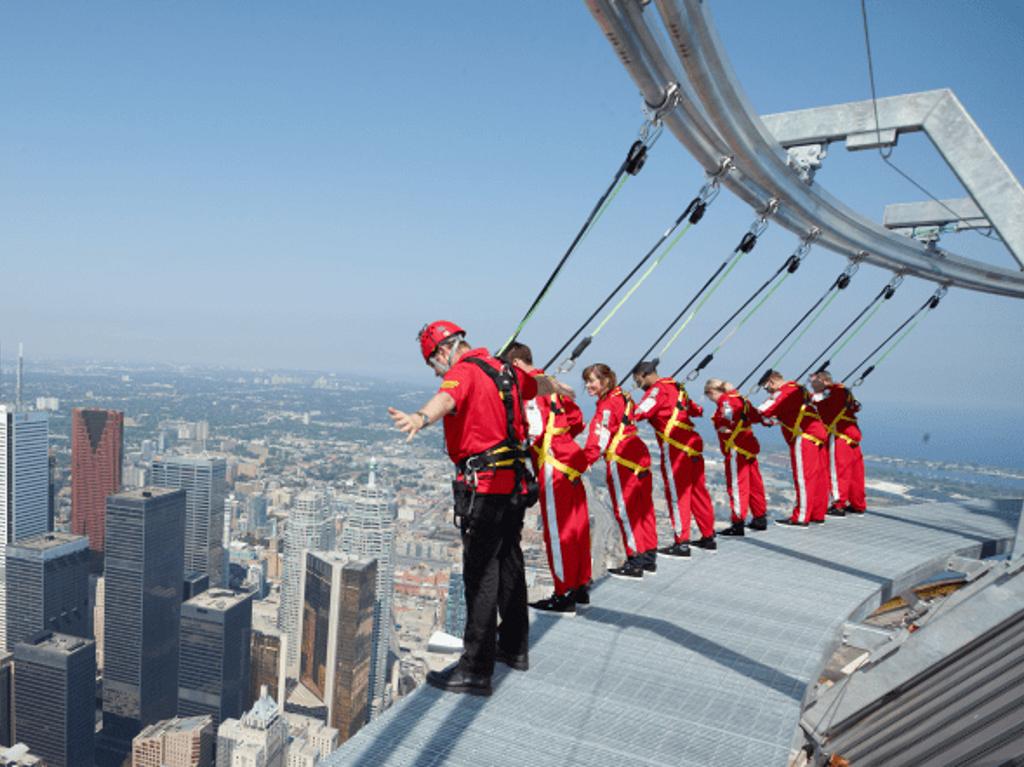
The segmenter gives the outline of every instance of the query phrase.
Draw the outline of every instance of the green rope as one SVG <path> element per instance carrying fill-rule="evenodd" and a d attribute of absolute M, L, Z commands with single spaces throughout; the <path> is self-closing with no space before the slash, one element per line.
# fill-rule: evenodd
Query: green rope
<path fill-rule="evenodd" d="M 693 225 L 692 223 L 688 223 L 662 252 L 605 317 L 601 321 L 591 335 L 592 338 L 596 337 L 603 328 L 661 262 Z"/>
<path fill-rule="evenodd" d="M 823 313 L 839 294 L 839 290 L 835 289 L 829 297 L 807 323 L 796 337 L 789 345 L 775 360 L 770 366 L 773 369 L 778 369 L 779 364 L 784 357 L 789 353 L 809 329 L 820 317 Z"/>
<path fill-rule="evenodd" d="M 737 256 L 728 267 L 713 284 L 710 289 L 704 295 L 695 307 L 669 340 L 659 353 L 659 357 L 663 358 L 668 349 L 672 346 L 679 336 L 700 310 L 740 261 L 747 252 L 740 250 L 736 252 Z"/>
<path fill-rule="evenodd" d="M 873 316 L 881 307 L 883 303 L 879 302 L 872 309 L 839 346 L 831 352 L 830 358 L 834 358 L 861 330 Z"/>
<path fill-rule="evenodd" d="M 591 224 L 587 229 L 580 241 L 582 243 L 593 229 L 610 205 L 624 185 L 629 177 L 626 173 L 614 188 L 612 192 L 599 210 Z"/>
<path fill-rule="evenodd" d="M 740 321 L 730 333 L 718 346 L 715 351 L 716 352 L 724 345 L 725 341 L 741 328 L 779 288 L 792 273 L 787 271 L 783 274 L 782 279 L 777 282 Z"/>
<path fill-rule="evenodd" d="M 912 323 L 882 355 L 872 364 L 876 368 L 882 362 L 917 325 L 920 322 L 921 318 L 919 318 Z"/>

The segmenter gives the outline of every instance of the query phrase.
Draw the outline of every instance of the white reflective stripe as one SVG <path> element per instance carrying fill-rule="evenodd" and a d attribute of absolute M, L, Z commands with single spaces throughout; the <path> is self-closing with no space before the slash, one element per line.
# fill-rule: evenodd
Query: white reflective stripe
<path fill-rule="evenodd" d="M 598 446 L 602 452 L 607 448 L 611 435 L 607 427 L 612 413 L 607 409 L 602 412 L 598 433 Z"/>
<path fill-rule="evenodd" d="M 678 501 L 676 492 L 673 468 L 670 461 L 666 456 L 666 451 L 663 443 L 659 443 L 662 464 L 664 468 L 663 477 L 663 481 L 666 486 L 666 494 L 669 505 L 669 511 L 674 533 L 678 536 L 683 533 Z"/>
<path fill-rule="evenodd" d="M 829 465 L 831 486 L 832 500 L 833 503 L 838 502 L 840 499 L 836 460 L 836 441 L 834 437 L 830 435 L 828 443 Z"/>
<path fill-rule="evenodd" d="M 734 517 L 739 519 L 741 522 L 745 520 L 745 515 L 742 511 L 738 474 L 738 455 L 731 455 L 726 458 L 727 465 L 728 463 L 732 482 L 732 498 Z"/>
<path fill-rule="evenodd" d="M 760 412 L 764 413 L 768 408 L 774 404 L 781 391 L 780 390 L 770 396 L 768 400 L 763 403 L 757 408 Z"/>
<path fill-rule="evenodd" d="M 618 467 L 614 464 L 610 464 L 609 469 L 612 479 L 614 492 L 619 512 L 620 523 L 625 534 L 627 546 L 632 550 L 634 554 L 638 553 L 635 539 L 627 511 L 623 492 L 618 474 Z"/>
<path fill-rule="evenodd" d="M 805 523 L 809 521 L 808 516 L 808 502 L 806 490 L 806 485 L 804 473 L 803 450 L 803 439 L 797 439 L 794 444 L 796 460 L 796 476 L 798 499 L 798 521 Z"/>
<path fill-rule="evenodd" d="M 553 466 L 549 463 L 545 463 L 544 468 L 545 502 L 545 519 L 547 524 L 551 549 L 553 573 L 559 581 L 564 581 L 564 572 L 557 517 L 557 512 L 555 496 L 553 489 L 554 477 Z"/>
<path fill-rule="evenodd" d="M 820 402 L 826 398 L 827 394 L 827 389 L 825 391 L 812 395 L 812 402 Z"/>
<path fill-rule="evenodd" d="M 526 410 L 528 429 L 528 434 L 531 440 L 534 440 L 542 434 L 544 430 L 544 425 L 542 415 L 539 407 L 534 398 L 527 401 L 525 410 Z"/>
<path fill-rule="evenodd" d="M 733 417 L 733 411 L 731 406 L 727 403 L 722 405 L 722 415 L 725 420 L 731 421 Z"/>
<path fill-rule="evenodd" d="M 658 393 L 658 387 L 654 386 L 635 409 L 637 413 L 645 414 L 655 406 Z"/>

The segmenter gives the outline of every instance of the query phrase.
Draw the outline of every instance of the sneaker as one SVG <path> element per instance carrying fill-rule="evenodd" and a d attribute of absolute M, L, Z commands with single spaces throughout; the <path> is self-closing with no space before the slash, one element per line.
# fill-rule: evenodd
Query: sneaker
<path fill-rule="evenodd" d="M 589 583 L 572 590 L 571 591 L 577 605 L 589 606 L 590 602 L 589 587 Z"/>
<path fill-rule="evenodd" d="M 808 527 L 808 523 L 795 521 L 788 518 L 783 519 L 777 518 L 775 520 L 775 524 L 788 528 L 797 529 L 805 529 Z"/>
<path fill-rule="evenodd" d="M 567 593 L 562 595 L 553 594 L 551 597 L 528 604 L 530 608 L 540 611 L 548 612 L 560 615 L 575 615 L 576 611 L 576 600 L 574 595 Z"/>
<path fill-rule="evenodd" d="M 725 536 L 739 536 L 741 537 L 745 535 L 744 527 L 742 522 L 734 522 L 731 526 L 719 532 L 718 535 Z"/>
<path fill-rule="evenodd" d="M 693 542 L 693 546 L 704 550 L 710 553 L 715 553 L 717 550 L 717 543 L 714 536 L 706 536 L 695 542 Z"/>
<path fill-rule="evenodd" d="M 843 510 L 848 514 L 852 514 L 857 516 L 861 516 L 866 513 L 866 509 L 857 509 L 850 505 L 849 505 Z"/>
<path fill-rule="evenodd" d="M 845 517 L 847 513 L 846 509 L 841 509 L 837 507 L 832 507 L 828 509 L 827 514 L 828 516 L 836 518 L 840 518 Z"/>
<path fill-rule="evenodd" d="M 642 564 L 642 568 L 644 573 L 650 575 L 656 574 L 657 570 L 657 566 L 656 561 L 647 561 Z"/>
<path fill-rule="evenodd" d="M 627 561 L 622 567 L 614 568 L 609 568 L 608 572 L 612 577 L 630 580 L 641 580 L 644 574 L 644 570 L 642 566 L 633 562 Z"/>
<path fill-rule="evenodd" d="M 508 654 L 498 646 L 495 657 L 496 662 L 502 663 L 512 669 L 519 671 L 527 671 L 529 667 L 528 653 L 516 654 Z"/>
<path fill-rule="evenodd" d="M 674 559 L 683 559 L 692 557 L 688 542 L 680 542 L 658 550 L 659 554 Z"/>
<path fill-rule="evenodd" d="M 489 677 L 470 673 L 465 671 L 456 664 L 451 667 L 440 672 L 432 671 L 427 674 L 426 681 L 432 686 L 443 691 L 481 696 L 490 696 L 492 692 L 491 681 Z"/>
<path fill-rule="evenodd" d="M 747 525 L 747 529 L 754 531 L 762 531 L 766 530 L 768 526 L 766 517 L 762 516 L 760 517 L 753 517 Z"/>

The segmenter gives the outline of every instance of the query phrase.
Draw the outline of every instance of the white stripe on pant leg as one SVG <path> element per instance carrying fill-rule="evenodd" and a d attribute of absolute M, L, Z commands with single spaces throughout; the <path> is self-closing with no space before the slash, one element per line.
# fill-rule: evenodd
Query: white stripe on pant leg
<path fill-rule="evenodd" d="M 662 476 L 667 490 L 666 494 L 669 502 L 669 512 L 674 534 L 678 536 L 683 533 L 678 500 L 676 493 L 675 483 L 674 468 L 670 459 L 666 464 L 666 451 L 663 443 L 659 443 L 663 471 Z M 667 454 L 671 457 L 671 450 Z M 689 531 L 686 531 L 688 539 Z"/>
<path fill-rule="evenodd" d="M 564 569 L 560 542 L 555 495 L 553 489 L 554 477 L 553 466 L 549 463 L 545 463 L 544 467 L 545 499 L 546 497 L 545 513 L 551 549 L 553 571 L 557 579 L 564 582 Z"/>
<path fill-rule="evenodd" d="M 838 503 L 840 499 L 837 470 L 836 457 L 836 437 L 830 436 L 828 444 L 829 468 L 832 498 L 831 499 L 833 503 Z"/>
<path fill-rule="evenodd" d="M 726 458 L 729 469 L 731 475 L 732 497 L 734 512 L 734 518 L 738 518 L 741 523 L 745 521 L 746 515 L 742 510 L 738 473 L 738 456 L 734 454 Z"/>
<path fill-rule="evenodd" d="M 797 437 L 794 446 L 795 450 L 797 475 L 797 489 L 799 497 L 798 516 L 798 521 L 805 523 L 808 522 L 808 510 L 809 510 L 804 472 L 803 457 L 803 446 L 801 437 Z"/>
<path fill-rule="evenodd" d="M 618 474 L 618 468 L 617 464 L 611 464 L 610 469 L 615 496 L 617 498 L 620 518 L 622 527 L 625 533 L 628 547 L 632 549 L 635 555 L 640 553 L 637 548 L 635 539 L 629 518 L 620 480 Z"/>

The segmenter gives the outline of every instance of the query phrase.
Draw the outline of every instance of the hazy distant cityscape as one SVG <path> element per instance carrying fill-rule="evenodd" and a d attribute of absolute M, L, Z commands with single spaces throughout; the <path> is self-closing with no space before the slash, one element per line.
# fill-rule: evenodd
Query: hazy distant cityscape
<path fill-rule="evenodd" d="M 21 407 L 8 406 L 1 450 L 12 479 L 5 493 L 4 655 L 0 671 L 0 737 L 4 746 L 23 745 L 10 763 L 174 765 L 315 765 L 358 729 L 421 684 L 427 672 L 452 662 L 464 621 L 458 533 L 451 521 L 450 470 L 437 429 L 408 444 L 391 429 L 385 407 L 417 404 L 431 389 L 317 372 L 236 371 L 173 367 L 53 363 L 31 366 L 22 379 Z M 1004 496 L 1024 486 L 1024 475 L 1003 469 L 959 471 L 957 465 L 869 457 L 869 505 L 874 508 L 921 499 Z M 621 556 L 601 472 L 592 472 L 589 487 L 596 573 Z M 531 596 L 551 591 L 537 508 L 527 512 L 524 545 Z M 770 510 L 781 511 L 793 500 L 786 453 L 769 451 L 762 455 Z M 707 477 L 721 522 L 727 507 L 720 457 L 709 449 Z M 3 399 L 17 399 L 13 375 L 3 377 Z M 32 693 L 36 680 L 55 687 L 45 699 Z M 658 515 L 667 537 L 667 518 L 661 500 Z M 63 725 L 46 726 L 59 712 Z"/>

